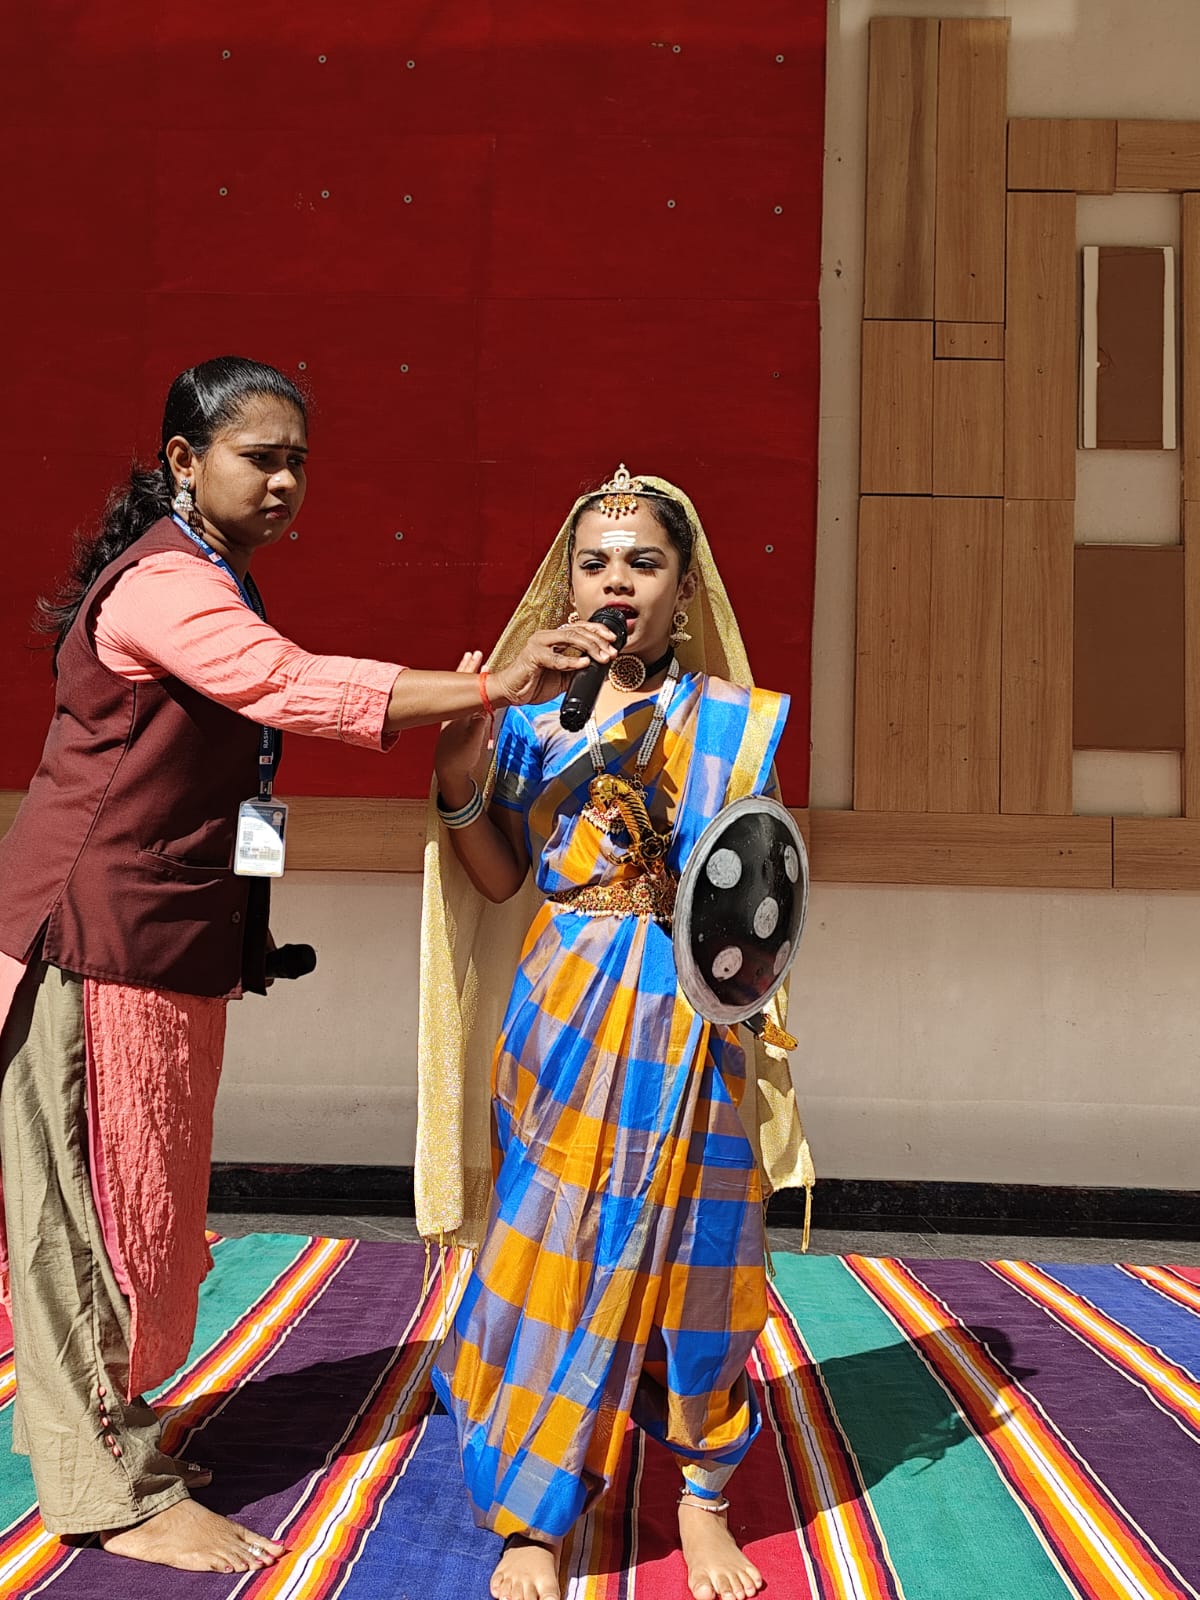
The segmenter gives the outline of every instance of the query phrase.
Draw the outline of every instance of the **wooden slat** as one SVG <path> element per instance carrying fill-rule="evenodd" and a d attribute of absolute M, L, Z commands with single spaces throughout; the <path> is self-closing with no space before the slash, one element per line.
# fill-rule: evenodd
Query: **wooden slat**
<path fill-rule="evenodd" d="M 1200 818 L 1141 818 L 1119 817 L 1114 819 L 1114 887 L 1124 889 L 1171 890 L 1200 890 Z"/>
<path fill-rule="evenodd" d="M 935 249 L 935 316 L 938 320 L 993 322 L 1005 321 L 1005 218 L 1008 19 L 1002 19 L 942 20 L 939 43 Z"/>
<path fill-rule="evenodd" d="M 1183 509 L 1184 565 L 1184 655 L 1185 721 L 1182 769 L 1183 809 L 1185 817 L 1200 819 L 1200 503 L 1186 502 Z"/>
<path fill-rule="evenodd" d="M 922 498 L 865 498 L 860 503 L 858 554 L 854 761 L 854 805 L 869 810 L 922 811 L 927 803 L 929 672 L 929 598 L 932 501 Z"/>
<path fill-rule="evenodd" d="M 1004 367 L 999 361 L 935 361 L 932 487 L 936 496 L 1002 496 L 1004 491 L 1003 455 L 1004 437 Z"/>
<path fill-rule="evenodd" d="M 300 797 L 290 800 L 287 849 L 287 870 L 414 872 L 422 870 L 426 820 L 426 802 L 412 799 Z"/>
<path fill-rule="evenodd" d="M 1121 119 L 1118 123 L 1115 190 L 1170 192 L 1200 189 L 1200 122 L 1181 122 Z"/>
<path fill-rule="evenodd" d="M 862 494 L 928 494 L 932 486 L 933 326 L 931 322 L 865 321 L 862 326 L 862 398 L 860 484 Z"/>
<path fill-rule="evenodd" d="M 1182 394 L 1181 443 L 1184 501 L 1200 501 L 1200 194 L 1183 194 L 1181 202 L 1181 238 L 1180 261 L 1182 322 Z"/>
<path fill-rule="evenodd" d="M 935 326 L 935 359 L 1000 360 L 1004 354 L 1004 324 L 990 323 L 937 322 Z"/>
<path fill-rule="evenodd" d="M 1070 500 L 1075 497 L 1077 285 L 1074 195 L 1015 193 L 1008 198 L 1008 309 L 1005 352 L 1005 497 L 1011 499 Z"/>
<path fill-rule="evenodd" d="M 934 500 L 930 583 L 929 810 L 938 812 L 995 813 L 999 808 L 1001 613 L 1003 534 L 1003 505 L 998 499 Z"/>
<path fill-rule="evenodd" d="M 814 811 L 810 812 L 812 876 L 822 881 L 897 883 L 903 884 L 1102 889 L 1112 885 L 1112 822 L 1110 818 L 1080 817 L 1045 818 L 1024 816 L 903 815 L 862 811 Z"/>
<path fill-rule="evenodd" d="M 1008 501 L 1005 506 L 1004 531 L 1001 691 L 1001 811 L 1022 814 L 1064 814 L 1072 811 L 1073 503 L 1060 501 Z"/>
<path fill-rule="evenodd" d="M 1087 119 L 1010 119 L 1008 126 L 1008 186 L 1010 190 L 1064 191 L 1087 194 L 1111 194 L 1116 186 L 1117 121 L 1113 120 Z"/>
<path fill-rule="evenodd" d="M 870 25 L 867 148 L 864 317 L 896 319 L 929 319 L 933 314 L 938 22 L 936 18 L 872 18 Z"/>

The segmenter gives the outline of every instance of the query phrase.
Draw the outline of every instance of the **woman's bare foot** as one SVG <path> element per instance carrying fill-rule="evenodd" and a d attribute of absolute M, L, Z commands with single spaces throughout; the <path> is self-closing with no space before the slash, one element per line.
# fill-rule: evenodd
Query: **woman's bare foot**
<path fill-rule="evenodd" d="M 678 1508 L 681 1548 L 687 1565 L 689 1589 L 695 1600 L 751 1600 L 763 1586 L 764 1580 L 760 1571 L 741 1551 L 729 1531 L 725 1513 L 708 1510 L 696 1502 L 684 1497 Z"/>
<path fill-rule="evenodd" d="M 251 1571 L 273 1565 L 287 1550 L 283 1545 L 232 1522 L 190 1500 L 183 1500 L 136 1526 L 100 1534 L 100 1543 L 111 1553 L 182 1570 L 229 1572 Z"/>
<path fill-rule="evenodd" d="M 495 1600 L 561 1600 L 558 1570 L 562 1539 L 540 1541 L 520 1535 L 512 1535 L 505 1542 L 504 1551 L 491 1577 L 490 1592 Z"/>

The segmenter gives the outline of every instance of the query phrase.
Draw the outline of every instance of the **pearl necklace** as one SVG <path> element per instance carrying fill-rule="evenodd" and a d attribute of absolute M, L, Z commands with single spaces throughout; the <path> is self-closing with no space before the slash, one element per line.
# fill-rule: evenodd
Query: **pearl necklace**
<path fill-rule="evenodd" d="M 635 763 L 635 772 L 629 781 L 640 793 L 644 793 L 643 775 L 663 727 L 680 673 L 679 658 L 673 657 L 657 696 L 653 716 L 639 748 Z M 593 713 L 585 728 L 588 747 L 595 774 L 599 776 L 607 772 L 599 730 Z M 613 807 L 599 808 L 589 803 L 583 809 L 582 815 L 603 832 L 608 832 L 620 816 Z"/>

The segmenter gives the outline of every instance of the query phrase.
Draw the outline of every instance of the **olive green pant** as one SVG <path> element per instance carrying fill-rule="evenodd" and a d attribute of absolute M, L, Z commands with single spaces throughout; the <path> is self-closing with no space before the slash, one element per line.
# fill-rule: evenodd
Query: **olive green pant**
<path fill-rule="evenodd" d="M 42 1520 L 51 1534 L 82 1534 L 134 1525 L 188 1496 L 177 1463 L 160 1450 L 160 1421 L 142 1397 L 126 1400 L 129 1365 L 129 1308 L 108 1260 L 92 1193 L 88 1164 L 87 1082 L 82 979 L 37 962 L 25 974 L 0 1037 L 0 1149 L 9 1258 L 16 1380 L 12 1449 L 30 1458 Z"/>

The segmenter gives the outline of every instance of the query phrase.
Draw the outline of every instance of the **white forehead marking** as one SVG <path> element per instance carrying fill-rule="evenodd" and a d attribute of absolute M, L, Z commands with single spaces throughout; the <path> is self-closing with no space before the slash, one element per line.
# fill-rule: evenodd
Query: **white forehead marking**
<path fill-rule="evenodd" d="M 634 529 L 614 529 L 606 530 L 601 536 L 600 542 L 601 548 L 630 548 L 636 543 L 637 535 Z"/>
<path fill-rule="evenodd" d="M 741 952 L 736 946 L 730 946 L 719 952 L 712 964 L 711 970 L 714 977 L 718 981 L 725 981 L 736 975 L 743 963 L 743 957 Z"/>
<path fill-rule="evenodd" d="M 716 850 L 706 864 L 706 874 L 713 885 L 718 888 L 727 889 L 734 887 L 738 882 L 742 873 L 742 862 L 734 851 L 724 848 Z"/>

